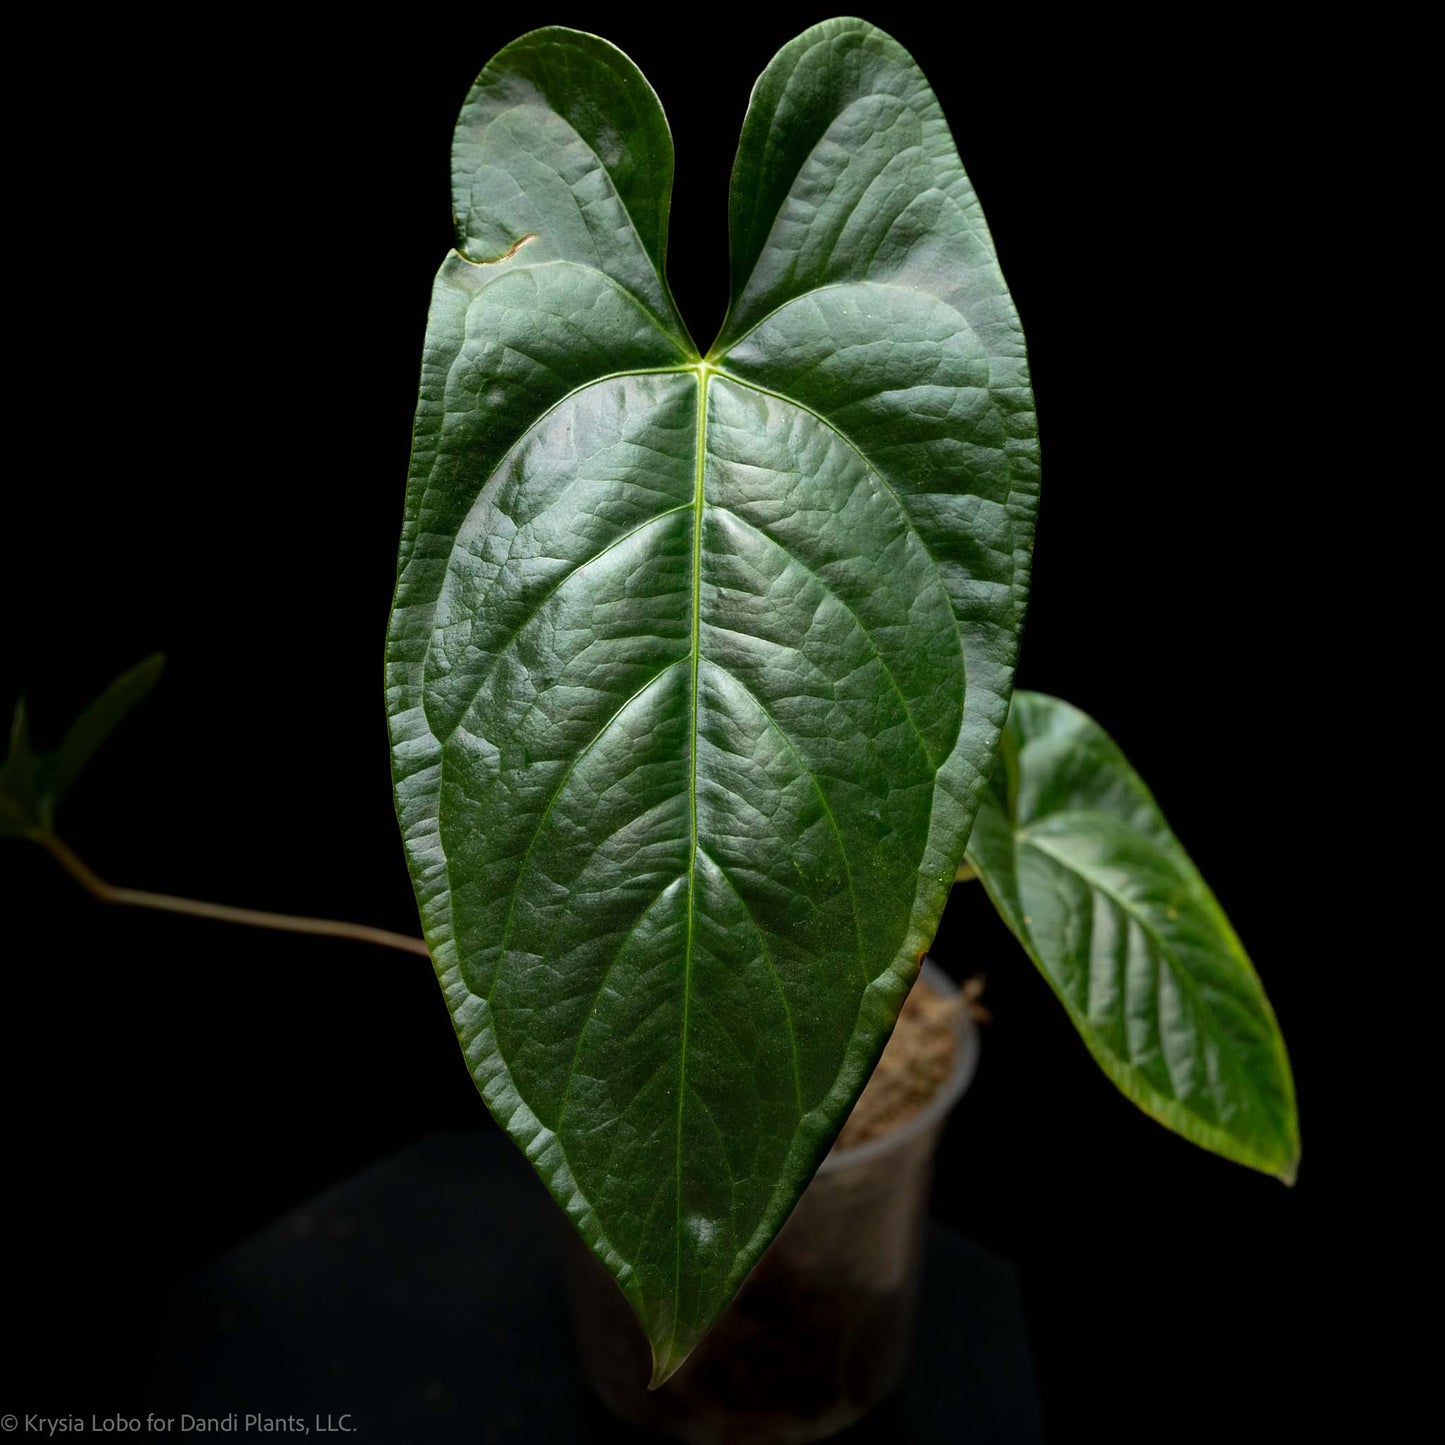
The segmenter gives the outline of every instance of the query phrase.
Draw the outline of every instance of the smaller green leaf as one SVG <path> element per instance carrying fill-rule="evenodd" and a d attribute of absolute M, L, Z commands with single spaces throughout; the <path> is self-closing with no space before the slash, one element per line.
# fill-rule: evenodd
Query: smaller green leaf
<path fill-rule="evenodd" d="M 39 823 L 39 760 L 31 749 L 25 699 L 23 694 L 17 701 L 10 732 L 8 753 L 0 769 L 0 836 L 22 836 L 32 831 Z"/>
<path fill-rule="evenodd" d="M 54 809 L 98 750 L 135 706 L 147 696 L 160 677 L 165 659 L 162 653 L 155 653 L 121 675 L 71 723 L 58 749 L 46 757 L 41 802 L 43 820 L 47 823 Z"/>
<path fill-rule="evenodd" d="M 1001 914 L 1058 995 L 1095 1059 L 1123 1092 L 1149 1115 L 1197 1145 L 1293 1183 L 1300 1150 L 1294 1087 L 1283 1039 L 1263 988 L 1228 919 L 1163 818 L 1148 789 L 1114 743 L 1092 719 L 1059 699 L 1016 691 L 1001 746 L 1000 765 L 978 815 L 966 855 Z"/>

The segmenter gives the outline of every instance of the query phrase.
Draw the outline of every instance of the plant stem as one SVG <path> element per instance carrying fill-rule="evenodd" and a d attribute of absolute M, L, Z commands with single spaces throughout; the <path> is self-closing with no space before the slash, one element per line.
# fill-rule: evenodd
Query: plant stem
<path fill-rule="evenodd" d="M 430 953 L 423 939 L 362 924 L 237 907 L 159 893 L 114 886 L 99 877 L 61 839 L 46 831 L 31 834 L 90 895 L 103 903 L 139 907 L 272 930 L 349 939 L 428 957 Z"/>

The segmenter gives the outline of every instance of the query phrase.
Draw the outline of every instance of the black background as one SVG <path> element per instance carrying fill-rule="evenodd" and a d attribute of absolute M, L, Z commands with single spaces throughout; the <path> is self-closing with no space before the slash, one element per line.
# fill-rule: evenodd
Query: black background
<path fill-rule="evenodd" d="M 1346 540 L 1372 523 L 1324 504 L 1328 478 L 1359 447 L 1346 392 L 1301 404 L 1326 336 L 1303 324 L 1310 283 L 1330 268 L 1312 219 L 1334 133 L 1297 38 L 1186 25 L 1154 37 L 1098 20 L 1064 29 L 1035 17 L 947 23 L 875 11 L 930 74 L 986 212 L 1030 342 L 1042 432 L 1043 497 L 1020 684 L 1064 695 L 1099 718 L 1133 759 L 1233 919 L 1269 988 L 1297 1068 L 1306 1156 L 1294 1191 L 1182 1145 L 1116 1095 L 979 894 L 957 892 L 934 953 L 955 976 L 984 970 L 996 1023 L 941 1155 L 937 1208 L 945 1219 L 1019 1265 L 1051 1438 L 1155 1439 L 1298 1426 L 1338 1390 L 1339 1275 L 1331 1233 L 1347 1157 L 1339 1118 L 1351 1047 L 1340 1004 L 1356 983 L 1339 932 L 1337 872 L 1353 799 L 1341 773 L 1370 669 L 1331 633 L 1358 597 L 1347 574 L 1329 594 L 1310 573 L 1322 530 Z M 780 43 L 823 12 L 764 7 L 744 35 L 645 24 L 621 6 L 516 14 L 435 9 L 307 29 L 236 19 L 220 39 L 128 18 L 39 50 L 11 179 L 22 205 L 10 304 L 16 470 L 7 483 L 1 705 L 26 687 L 41 746 L 111 676 L 154 648 L 170 655 L 165 680 L 61 812 L 62 832 L 103 876 L 141 887 L 416 930 L 415 910 L 391 810 L 380 663 L 430 280 L 449 243 L 448 141 L 455 110 L 480 64 L 527 25 L 553 20 L 598 30 L 628 50 L 660 92 L 678 145 L 671 274 L 682 310 L 705 347 L 725 308 L 726 177 L 751 82 Z M 144 1360 L 166 1289 L 312 1190 L 437 1127 L 491 1126 L 466 1074 L 429 969 L 411 956 L 93 907 L 33 848 L 0 842 L 5 929 L 6 1311 L 21 1334 L 5 1411 L 145 1407 Z"/>

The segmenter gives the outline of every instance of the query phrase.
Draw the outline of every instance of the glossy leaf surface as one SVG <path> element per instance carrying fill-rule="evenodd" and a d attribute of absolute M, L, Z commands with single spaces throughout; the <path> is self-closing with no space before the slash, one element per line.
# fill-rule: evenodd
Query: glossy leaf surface
<path fill-rule="evenodd" d="M 1300 1153 L 1292 1075 L 1279 1029 L 1262 986 L 1229 921 L 1167 824 L 1144 783 L 1111 739 L 1084 713 L 1050 696 L 1015 693 L 997 768 L 969 840 L 967 856 L 1000 912 L 1059 997 L 1096 1060 L 1123 1092 L 1146 1112 L 1193 1143 L 1292 1182 Z"/>
<path fill-rule="evenodd" d="M 731 196 L 733 296 L 722 337 L 703 358 L 681 324 L 662 276 L 673 157 L 662 109 L 635 66 L 603 40 L 555 28 L 522 37 L 486 67 L 460 115 L 452 169 L 459 244 L 438 275 L 429 324 L 387 660 L 397 807 L 429 944 L 466 1057 L 482 1093 L 623 1288 L 653 1343 L 656 1381 L 670 1375 L 725 1306 L 793 1206 L 868 1076 L 934 931 L 1003 725 L 1026 589 L 1036 481 L 1033 422 L 1021 336 L 977 206 L 932 91 L 897 43 L 860 21 L 828 21 L 785 47 L 758 83 L 742 136 Z"/>

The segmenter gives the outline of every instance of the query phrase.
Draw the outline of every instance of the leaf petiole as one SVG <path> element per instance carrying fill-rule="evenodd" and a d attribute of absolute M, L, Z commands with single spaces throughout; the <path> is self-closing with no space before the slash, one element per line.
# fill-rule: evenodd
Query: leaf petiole
<path fill-rule="evenodd" d="M 114 886 L 100 877 L 67 845 L 52 832 L 33 830 L 26 835 L 46 849 L 62 868 L 94 898 L 103 903 L 144 908 L 276 931 L 333 937 L 366 943 L 428 957 L 430 952 L 421 938 L 354 922 L 280 913 L 209 902 L 180 896 Z"/>

